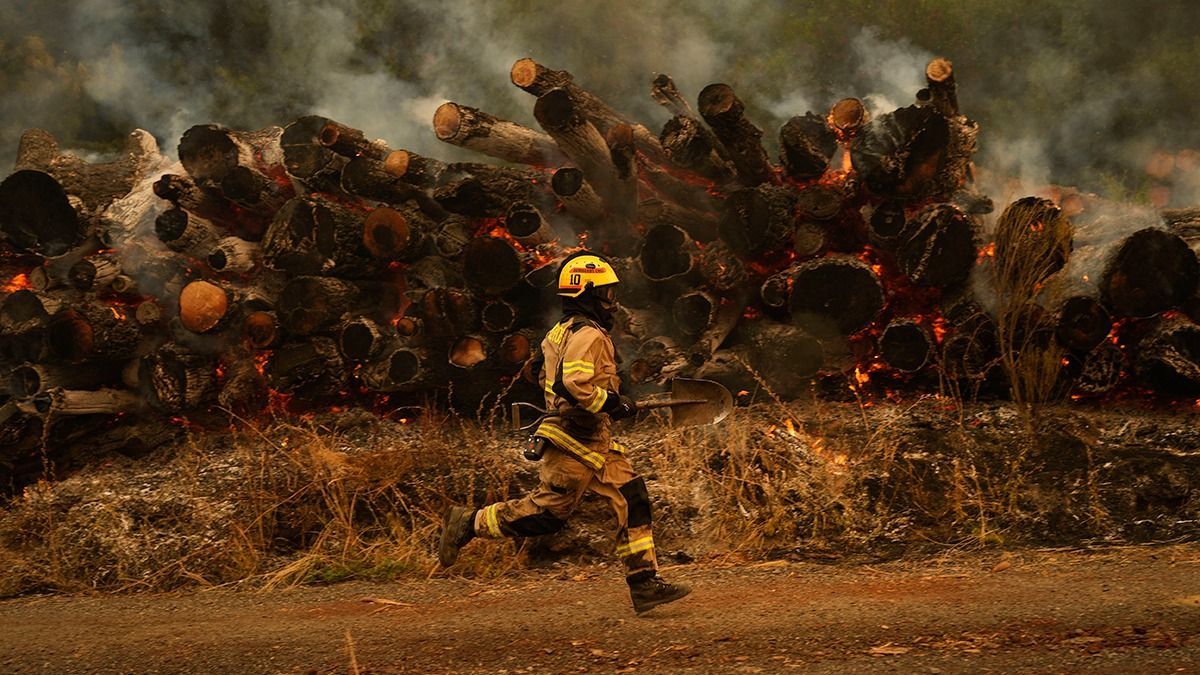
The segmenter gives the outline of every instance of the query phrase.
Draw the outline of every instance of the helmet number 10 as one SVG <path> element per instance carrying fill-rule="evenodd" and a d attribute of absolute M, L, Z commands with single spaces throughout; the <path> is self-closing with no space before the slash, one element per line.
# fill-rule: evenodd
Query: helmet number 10
<path fill-rule="evenodd" d="M 580 274 L 576 273 L 572 273 L 569 278 L 569 282 L 571 286 L 580 286 L 582 282 Z"/>

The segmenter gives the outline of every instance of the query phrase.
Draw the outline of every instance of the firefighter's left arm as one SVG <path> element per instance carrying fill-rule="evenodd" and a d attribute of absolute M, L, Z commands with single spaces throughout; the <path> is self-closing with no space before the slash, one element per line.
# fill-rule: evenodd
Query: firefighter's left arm
<path fill-rule="evenodd" d="M 607 336 L 599 330 L 589 327 L 572 336 L 565 349 L 562 364 L 562 385 L 579 407 L 593 413 L 609 413 L 615 416 L 627 416 L 635 410 L 630 399 L 596 384 L 597 380 L 606 381 L 612 378 L 598 376 L 606 369 L 616 369 L 611 342 Z"/>

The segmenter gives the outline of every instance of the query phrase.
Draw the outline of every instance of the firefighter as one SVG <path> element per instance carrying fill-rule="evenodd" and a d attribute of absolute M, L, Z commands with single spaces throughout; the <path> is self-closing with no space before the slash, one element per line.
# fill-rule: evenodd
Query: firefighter
<path fill-rule="evenodd" d="M 617 553 L 625 568 L 634 609 L 639 613 L 686 596 L 691 590 L 687 585 L 669 583 L 659 577 L 651 527 L 651 507 L 644 479 L 636 474 L 625 454 L 627 449 L 612 439 L 611 421 L 635 416 L 637 408 L 633 399 L 620 395 L 614 347 L 608 332 L 612 327 L 618 278 L 611 264 L 599 255 L 583 251 L 566 258 L 558 272 L 558 295 L 562 297 L 563 316 L 542 341 L 543 364 L 539 376 L 549 414 L 535 430 L 533 442 L 541 451 L 540 484 L 532 493 L 515 500 L 491 504 L 476 510 L 452 505 L 444 516 L 438 559 L 445 568 L 453 564 L 461 548 L 474 538 L 528 537 L 554 533 L 562 529 L 579 502 L 588 493 L 600 494 L 613 508 L 617 521 Z"/>

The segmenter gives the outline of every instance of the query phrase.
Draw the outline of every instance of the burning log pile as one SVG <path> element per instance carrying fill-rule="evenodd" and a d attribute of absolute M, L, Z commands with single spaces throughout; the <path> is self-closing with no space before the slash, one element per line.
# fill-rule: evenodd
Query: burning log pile
<path fill-rule="evenodd" d="M 773 159 L 733 87 L 717 82 L 699 91 L 694 108 L 666 74 L 654 78 L 650 94 L 673 115 L 658 133 L 622 115 L 563 72 L 524 58 L 512 66 L 511 83 L 529 93 L 537 130 L 452 101 L 437 109 L 432 125 L 436 138 L 504 163 L 444 162 L 375 140 L 336 121 L 313 115 L 256 132 L 197 125 L 179 139 L 177 164 L 167 167 L 148 133 L 137 131 L 118 160 L 97 165 L 61 151 L 48 133 L 30 129 L 21 140 L 15 171 L 0 184 L 4 284 L 0 312 L 0 437 L 7 442 L 51 433 L 44 420 L 176 417 L 219 408 L 243 416 L 273 405 L 340 405 L 357 398 L 394 408 L 437 394 L 455 404 L 477 406 L 489 396 L 537 397 L 535 361 L 540 337 L 556 315 L 555 272 L 559 259 L 583 246 L 613 256 L 624 282 L 617 334 L 630 384 L 651 387 L 674 375 L 708 377 L 747 392 L 764 386 L 784 398 L 808 391 L 814 380 L 845 393 L 952 383 L 1004 387 L 1001 354 L 1016 343 L 976 278 L 1029 237 L 1066 237 L 1057 266 L 1036 279 L 1028 311 L 1042 320 L 1018 335 L 1025 345 L 1057 340 L 1076 393 L 1109 392 L 1128 373 L 1148 387 L 1200 396 L 1200 336 L 1196 254 L 1159 222 L 1097 252 L 1096 276 L 1054 300 L 1043 292 L 1051 275 L 1071 271 L 1071 214 L 1050 201 L 1021 200 L 1000 216 L 996 241 L 983 246 L 981 224 L 992 204 L 972 188 L 977 125 L 959 111 L 951 62 L 934 59 L 912 105 L 874 117 L 855 97 L 790 119 L 779 131 L 779 156 Z"/>

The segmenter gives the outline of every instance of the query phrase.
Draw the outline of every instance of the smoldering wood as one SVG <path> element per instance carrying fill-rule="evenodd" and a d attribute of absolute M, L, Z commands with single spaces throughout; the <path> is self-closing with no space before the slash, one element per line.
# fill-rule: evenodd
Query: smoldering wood
<path fill-rule="evenodd" d="M 263 220 L 267 220 L 282 204 L 295 195 L 295 190 L 289 181 L 274 179 L 244 166 L 232 168 L 221 180 L 219 186 L 222 194 L 242 208 L 262 215 Z"/>
<path fill-rule="evenodd" d="M 256 131 L 236 131 L 214 124 L 192 126 L 182 136 L 177 149 L 180 161 L 190 177 L 200 185 L 208 187 L 219 187 L 228 174 L 239 167 L 262 177 L 262 171 L 269 166 L 282 164 L 285 156 L 280 142 L 284 131 L 281 127 L 269 127 Z"/>
<path fill-rule="evenodd" d="M 140 343 L 140 329 L 136 321 L 121 310 L 95 301 L 75 304 L 57 311 L 48 322 L 46 330 L 46 342 L 51 355 L 62 360 L 77 363 L 90 359 L 116 359 L 127 358 L 135 354 Z"/>
<path fill-rule="evenodd" d="M 525 269 L 524 257 L 507 240 L 497 237 L 484 236 L 473 239 L 466 247 L 463 254 L 463 275 L 468 283 L 486 293 L 495 294 L 509 290 L 521 282 Z"/>
<path fill-rule="evenodd" d="M 272 311 L 254 311 L 246 314 L 243 322 L 242 333 L 249 345 L 255 349 L 267 349 L 278 345 L 281 338 L 281 329 L 276 314 Z"/>
<path fill-rule="evenodd" d="M 510 302 L 501 298 L 494 298 L 485 302 L 480 312 L 481 328 L 490 333 L 506 333 L 514 329 L 521 317 L 521 311 L 517 306 Z"/>
<path fill-rule="evenodd" d="M 141 392 L 151 406 L 164 412 L 174 413 L 201 407 L 211 402 L 217 393 L 216 357 L 199 354 L 175 343 L 168 343 L 140 360 L 139 379 Z"/>
<path fill-rule="evenodd" d="M 63 416 L 86 415 L 111 415 L 140 411 L 146 406 L 142 398 L 129 391 L 114 389 L 85 390 L 79 391 L 56 388 L 47 391 L 33 398 L 33 403 L 38 413 L 44 415 Z"/>
<path fill-rule="evenodd" d="M 276 215 L 267 231 L 262 243 L 263 263 L 269 268 L 295 275 L 334 274 L 351 277 L 371 277 L 379 274 L 383 264 L 371 256 L 364 246 L 364 221 L 370 218 L 366 210 L 353 209 L 325 197 L 299 197 L 288 202 Z"/>
<path fill-rule="evenodd" d="M 1200 327 L 1183 317 L 1173 316 L 1159 320 L 1153 330 L 1138 343 L 1134 365 L 1139 380 L 1156 391 L 1171 394 L 1193 396 L 1200 394 Z"/>
<path fill-rule="evenodd" d="M 317 141 L 324 147 L 338 154 L 351 159 L 363 157 L 379 161 L 383 161 L 391 151 L 384 142 L 368 140 L 362 131 L 331 120 L 325 123 L 317 133 Z"/>
<path fill-rule="evenodd" d="M 499 118 L 477 109 L 451 102 L 440 105 L 433 116 L 433 128 L 438 139 L 450 144 L 469 149 L 508 162 L 545 167 L 561 163 L 564 158 L 556 143 L 548 136 L 513 122 Z"/>
<path fill-rule="evenodd" d="M 1116 317 L 1148 317 L 1184 303 L 1195 294 L 1200 276 L 1200 265 L 1195 254 L 1179 236 L 1158 228 L 1148 228 L 1137 231 L 1125 238 L 1106 264 L 1100 280 L 1101 299 Z"/>
<path fill-rule="evenodd" d="M 111 253 L 105 253 L 85 257 L 70 267 L 68 277 L 72 286 L 77 290 L 84 292 L 97 292 L 110 286 L 121 273 L 121 267 L 116 255 Z"/>
<path fill-rule="evenodd" d="M 1105 394 L 1116 388 L 1125 369 L 1125 356 L 1119 347 L 1109 341 L 1105 340 L 1086 353 L 1079 373 L 1072 386 L 1074 393 L 1092 396 Z"/>
<path fill-rule="evenodd" d="M 719 217 L 715 212 L 694 210 L 671 201 L 652 197 L 642 199 L 637 206 L 637 222 L 649 226 L 678 226 L 684 230 L 693 238 L 704 243 L 711 242 L 719 236 Z"/>
<path fill-rule="evenodd" d="M 906 231 L 907 219 L 903 205 L 898 202 L 886 201 L 873 207 L 866 207 L 863 211 L 868 228 L 868 239 L 872 245 L 885 250 L 893 250 L 902 239 Z"/>
<path fill-rule="evenodd" d="M 254 354 L 243 347 L 234 347 L 222 353 L 220 360 L 224 368 L 224 376 L 220 383 L 220 388 L 216 401 L 221 408 L 237 415 L 253 414 L 265 408 L 269 404 L 270 394 L 264 374 L 260 372 L 254 359 Z"/>
<path fill-rule="evenodd" d="M 388 392 L 419 391 L 440 383 L 444 374 L 443 369 L 436 367 L 436 360 L 428 348 L 416 346 L 398 346 L 374 359 L 361 370 L 360 377 L 367 388 L 373 391 Z"/>
<path fill-rule="evenodd" d="M 618 211 L 622 216 L 631 220 L 635 217 L 639 201 L 639 167 L 632 126 L 624 124 L 612 127 L 604 137 L 612 163 L 616 170 L 615 194 L 613 200 L 613 209 Z"/>
<path fill-rule="evenodd" d="M 479 329 L 479 311 L 477 301 L 473 294 L 465 290 L 456 288 L 433 288 L 421 294 L 416 304 L 419 312 L 425 334 L 434 337 L 445 338 L 464 334 Z"/>
<path fill-rule="evenodd" d="M 455 259 L 461 256 L 466 246 L 474 236 L 474 228 L 465 217 L 457 215 L 451 215 L 439 224 L 433 237 L 434 247 L 438 254 L 446 258 Z"/>
<path fill-rule="evenodd" d="M 655 282 L 663 282 L 686 277 L 696 270 L 696 262 L 700 255 L 700 250 L 690 236 L 681 228 L 668 224 L 656 226 L 647 231 L 640 244 L 638 254 L 639 265 L 648 279 Z"/>
<path fill-rule="evenodd" d="M 695 366 L 699 366 L 712 357 L 713 353 L 722 345 L 734 330 L 745 306 L 745 299 L 739 294 L 719 298 L 715 306 L 709 323 L 688 350 L 687 355 L 688 361 Z"/>
<path fill-rule="evenodd" d="M 653 79 L 651 85 L 651 97 L 657 102 L 673 114 L 671 115 L 696 118 L 696 115 L 684 96 L 680 93 L 673 79 L 665 73 L 659 73 Z"/>
<path fill-rule="evenodd" d="M 397 342 L 398 336 L 393 328 L 364 317 L 358 317 L 348 321 L 341 326 L 338 341 L 340 352 L 345 359 L 352 362 L 364 362 L 374 359 Z"/>
<path fill-rule="evenodd" d="M 23 133 L 18 147 L 15 169 L 18 173 L 24 170 L 40 171 L 50 175 L 59 183 L 65 192 L 81 200 L 85 211 L 98 214 L 114 201 L 129 194 L 133 188 L 161 159 L 157 143 L 151 134 L 138 128 L 127 136 L 117 159 L 109 162 L 90 163 L 73 154 L 61 152 L 53 135 L 41 129 L 29 129 Z"/>
<path fill-rule="evenodd" d="M 56 388 L 76 390 L 94 390 L 107 385 L 120 383 L 122 362 L 89 362 L 85 368 L 73 365 L 42 363 L 25 363 L 10 370 L 7 376 L 6 384 L 8 395 L 18 399 L 28 399 Z"/>
<path fill-rule="evenodd" d="M 57 180 L 48 173 L 32 170 L 21 170 L 12 174 L 0 182 L 0 232 L 20 250 L 26 250 L 49 256 L 63 255 L 84 241 L 91 230 L 91 224 L 79 215 L 82 207 L 78 200 L 73 201 Z"/>
<path fill-rule="evenodd" d="M 527 328 L 512 332 L 507 335 L 500 341 L 497 351 L 497 359 L 501 365 L 511 368 L 523 367 L 532 360 L 539 351 L 541 336 L 537 330 Z"/>
<path fill-rule="evenodd" d="M 949 60 L 942 57 L 936 57 L 927 64 L 925 71 L 930 103 L 932 107 L 945 117 L 957 116 L 959 111 L 956 90 L 956 86 L 952 64 Z"/>
<path fill-rule="evenodd" d="M 286 343 L 274 352 L 265 367 L 268 385 L 276 391 L 304 398 L 319 400 L 340 396 L 350 385 L 349 372 L 338 351 L 335 341 L 324 336 L 313 336 L 301 342 Z"/>
<path fill-rule="evenodd" d="M 321 116 L 311 115 L 302 117 L 284 127 L 280 140 L 284 166 L 288 174 L 303 181 L 310 189 L 325 190 L 332 187 L 335 192 L 342 169 L 348 160 L 320 143 L 321 131 L 333 121 Z"/>
<path fill-rule="evenodd" d="M 959 286 L 965 282 L 974 266 L 977 254 L 977 241 L 976 224 L 971 218 L 950 204 L 935 204 L 914 214 L 911 222 L 907 224 L 903 238 L 896 248 L 896 261 L 901 270 L 915 283 L 936 288 L 947 289 Z"/>
<path fill-rule="evenodd" d="M 582 170 L 575 167 L 564 167 L 555 171 L 551 180 L 551 185 L 554 193 L 561 201 L 565 209 L 572 215 L 584 223 L 591 224 L 603 223 L 606 212 L 602 199 L 586 181 Z"/>
<path fill-rule="evenodd" d="M 796 194 L 796 208 L 802 217 L 818 221 L 826 221 L 831 219 L 841 212 L 846 196 L 843 190 L 833 185 L 816 184 L 799 190 Z"/>
<path fill-rule="evenodd" d="M 812 221 L 803 220 L 797 223 L 796 228 L 792 233 L 791 244 L 792 251 L 799 260 L 811 258 L 827 250 L 829 245 L 827 232 L 823 225 Z"/>
<path fill-rule="evenodd" d="M 507 231 L 516 239 L 523 244 L 531 246 L 556 242 L 558 237 L 553 228 L 537 206 L 528 202 L 517 201 L 512 203 L 506 212 L 504 220 Z"/>
<path fill-rule="evenodd" d="M 388 173 L 419 189 L 432 189 L 440 183 L 441 178 L 447 167 L 446 163 L 439 160 L 422 156 L 409 150 L 399 149 L 388 154 L 384 160 L 384 170 Z"/>
<path fill-rule="evenodd" d="M 447 353 L 447 361 L 451 367 L 463 370 L 474 370 L 495 357 L 496 348 L 494 339 L 488 336 L 480 335 L 465 335 L 453 341 Z"/>
<path fill-rule="evenodd" d="M 268 218 L 261 213 L 240 209 L 216 190 L 203 188 L 187 177 L 174 174 L 164 174 L 153 184 L 153 191 L 157 196 L 170 202 L 176 207 L 184 210 L 192 217 L 208 221 L 229 233 L 261 233 Z"/>
<path fill-rule="evenodd" d="M 1109 312 L 1097 298 L 1086 296 L 1074 296 L 1064 300 L 1055 311 L 1056 337 L 1059 344 L 1068 349 L 1084 353 L 1089 352 L 1104 342 L 1112 327 L 1113 320 Z"/>
<path fill-rule="evenodd" d="M 922 322 L 916 319 L 906 317 L 892 320 L 884 330 L 880 338 L 879 347 L 881 357 L 889 366 L 903 373 L 911 373 L 919 371 L 929 364 L 933 356 L 936 342 L 932 333 Z"/>
<path fill-rule="evenodd" d="M 819 341 L 799 327 L 767 320 L 749 321 L 740 331 L 745 347 L 746 360 L 767 386 L 777 395 L 790 397 L 800 394 L 811 385 L 811 378 L 815 376 L 824 364 L 824 352 Z"/>
<path fill-rule="evenodd" d="M 532 95 L 540 97 L 552 89 L 559 88 L 566 90 L 576 102 L 581 111 L 603 134 L 618 124 L 630 124 L 630 121 L 618 113 L 600 99 L 575 83 L 572 75 L 565 71 L 555 71 L 544 66 L 529 58 L 523 58 L 515 62 L 510 72 L 510 78 L 513 84 Z M 663 161 L 665 155 L 656 137 L 647 129 L 639 124 L 632 124 L 637 149 L 654 161 Z"/>
<path fill-rule="evenodd" d="M 744 105 L 730 86 L 722 83 L 715 83 L 707 86 L 700 92 L 698 108 L 701 114 L 728 153 L 740 180 L 745 186 L 750 187 L 775 180 L 775 174 L 760 140 L 764 132 L 744 117 Z"/>
<path fill-rule="evenodd" d="M 878 196 L 905 201 L 948 197 L 962 186 L 969 172 L 970 159 L 975 150 L 976 125 L 962 118 L 948 119 L 929 107 L 910 106 L 877 117 L 861 129 L 857 141 L 850 147 L 852 163 L 867 189 Z"/>
<path fill-rule="evenodd" d="M 418 210 L 404 207 L 379 207 L 371 212 L 366 218 L 362 227 L 362 243 L 370 254 L 379 260 L 388 261 L 413 261 L 426 253 L 430 233 L 437 230 L 437 225 Z"/>
<path fill-rule="evenodd" d="M 731 291 L 742 286 L 751 276 L 750 271 L 742 260 L 727 245 L 720 241 L 715 241 L 706 244 L 699 255 L 698 266 L 699 272 L 708 287 L 718 292 Z"/>
<path fill-rule="evenodd" d="M 674 163 L 718 184 L 727 183 L 735 177 L 735 169 L 724 155 L 724 149 L 719 139 L 697 119 L 692 115 L 678 114 L 666 122 L 660 135 L 660 141 L 667 155 Z"/>
<path fill-rule="evenodd" d="M 347 193 L 368 199 L 398 206 L 403 205 L 410 200 L 416 203 L 422 212 L 430 218 L 443 218 L 448 214 L 424 189 L 416 187 L 387 171 L 385 163 L 368 156 L 352 158 L 341 171 L 341 186 Z"/>
<path fill-rule="evenodd" d="M 252 271 L 258 266 L 261 260 L 261 250 L 258 245 L 237 237 L 229 236 L 219 240 L 207 257 L 208 264 L 215 271 L 223 273 L 244 274 Z"/>
<path fill-rule="evenodd" d="M 837 101 L 831 108 L 827 117 L 829 125 L 845 138 L 851 137 L 864 125 L 869 121 L 869 115 L 865 105 L 859 98 L 849 97 Z"/>
<path fill-rule="evenodd" d="M 736 254 L 748 256 L 779 248 L 785 244 L 794 227 L 796 204 L 796 193 L 789 188 L 772 185 L 762 185 L 755 187 L 742 189 L 729 194 L 719 225 L 720 237 Z"/>
<path fill-rule="evenodd" d="M 711 293 L 700 290 L 692 290 L 682 294 L 673 302 L 671 314 L 674 328 L 685 336 L 696 337 L 715 321 L 716 311 L 721 299 Z"/>
<path fill-rule="evenodd" d="M 863 328 L 874 321 L 884 304 L 883 290 L 879 280 L 868 264 L 851 256 L 835 255 L 806 262 L 798 266 L 792 278 L 789 306 L 793 321 L 815 335 L 820 336 L 829 333 L 847 335 Z"/>
<path fill-rule="evenodd" d="M 447 211 L 467 216 L 483 218 L 501 218 L 512 201 L 527 201 L 537 203 L 545 193 L 541 186 L 544 182 L 544 175 L 536 171 L 474 164 L 455 164 L 448 166 L 443 178 L 445 182 L 434 190 L 433 197 Z"/>
<path fill-rule="evenodd" d="M 620 215 L 628 216 L 632 207 L 628 202 L 628 193 L 615 165 L 605 137 L 586 118 L 576 107 L 576 103 L 565 89 L 552 89 L 539 97 L 534 108 L 534 115 L 538 122 L 550 135 L 567 156 L 583 173 L 585 179 L 602 198 L 608 208 Z"/>
<path fill-rule="evenodd" d="M 289 331 L 298 335 L 309 335 L 339 323 L 342 316 L 371 301 L 365 287 L 343 279 L 313 276 L 299 276 L 288 281 L 281 293 L 276 313 L 281 325 Z"/>
<path fill-rule="evenodd" d="M 836 135 L 827 125 L 825 119 L 811 112 L 805 115 L 792 117 L 780 130 L 780 161 L 788 176 L 794 180 L 806 181 L 818 178 L 824 174 L 838 148 Z"/>
<path fill-rule="evenodd" d="M 159 301 L 155 299 L 145 299 L 139 303 L 134 311 L 134 318 L 142 327 L 157 327 L 162 325 L 165 319 L 165 314 Z"/>

